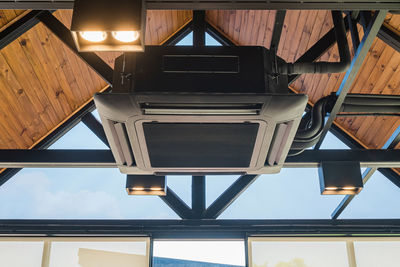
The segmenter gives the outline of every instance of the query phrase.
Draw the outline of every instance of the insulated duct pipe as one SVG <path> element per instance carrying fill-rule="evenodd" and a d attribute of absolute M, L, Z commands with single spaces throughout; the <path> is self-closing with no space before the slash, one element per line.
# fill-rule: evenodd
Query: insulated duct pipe
<path fill-rule="evenodd" d="M 384 116 L 386 114 L 393 114 L 398 113 L 400 117 L 400 96 L 386 95 L 371 95 L 353 94 L 346 97 L 342 106 L 339 112 L 349 112 L 371 114 L 375 114 Z"/>
<path fill-rule="evenodd" d="M 335 35 L 337 42 L 340 59 L 340 62 L 320 62 L 290 63 L 282 64 L 279 68 L 279 74 L 287 74 L 292 75 L 292 74 L 315 73 L 338 73 L 345 72 L 351 64 L 351 59 L 349 47 L 347 40 L 346 31 L 343 17 L 341 11 L 331 11 L 335 31 Z"/>
<path fill-rule="evenodd" d="M 331 111 L 337 99 L 337 95 L 333 92 L 332 94 L 317 101 L 317 102 L 307 114 L 303 117 L 291 147 L 292 155 L 299 153 L 303 150 L 312 146 L 318 141 L 324 126 L 324 121 L 325 115 Z M 346 116 L 354 114 L 353 116 L 371 115 L 374 116 L 391 116 L 395 115 L 400 116 L 400 96 L 386 95 L 373 95 L 353 94 L 349 94 L 345 99 L 340 111 L 341 112 L 348 112 Z M 338 114 L 339 117 L 342 114 Z"/>

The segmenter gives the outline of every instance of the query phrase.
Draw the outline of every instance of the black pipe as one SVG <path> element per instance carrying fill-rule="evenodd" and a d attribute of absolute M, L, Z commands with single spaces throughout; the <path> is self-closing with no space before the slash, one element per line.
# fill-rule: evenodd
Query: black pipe
<path fill-rule="evenodd" d="M 356 94 L 348 94 L 344 100 L 344 104 L 348 105 L 379 106 L 400 106 L 400 95 L 376 95 Z"/>
<path fill-rule="evenodd" d="M 396 105 L 359 105 L 343 104 L 340 110 L 340 112 L 346 112 L 367 113 L 378 113 L 382 114 L 389 113 L 399 113 L 400 115 L 400 105 L 394 106 Z"/>
<path fill-rule="evenodd" d="M 318 137 L 322 130 L 324 126 L 324 120 L 326 113 L 330 111 L 336 99 L 336 95 L 329 95 L 329 96 L 319 99 L 312 109 L 311 117 L 309 122 L 306 124 L 310 127 L 303 129 L 299 129 L 296 134 L 295 138 L 295 142 L 308 142 Z M 302 124 L 305 125 L 304 121 Z"/>
<path fill-rule="evenodd" d="M 303 63 L 299 62 L 295 63 L 287 63 L 279 66 L 279 72 L 282 74 L 291 74 L 314 73 L 338 73 L 345 72 L 351 64 L 351 59 L 349 47 L 347 40 L 345 25 L 343 17 L 341 11 L 332 11 L 332 16 L 338 48 L 340 58 L 340 62 L 307 62 Z"/>

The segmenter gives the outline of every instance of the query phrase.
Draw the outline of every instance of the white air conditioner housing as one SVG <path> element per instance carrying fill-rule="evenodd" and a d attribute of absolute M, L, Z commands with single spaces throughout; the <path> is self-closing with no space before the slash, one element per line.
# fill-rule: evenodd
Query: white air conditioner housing
<path fill-rule="evenodd" d="M 279 172 L 285 160 L 296 132 L 308 98 L 302 95 L 280 95 L 258 94 L 254 95 L 196 94 L 152 94 L 134 93 L 126 94 L 104 93 L 95 95 L 95 101 L 113 154 L 122 173 L 131 174 L 209 173 L 239 173 L 258 174 Z"/>
<path fill-rule="evenodd" d="M 273 63 L 282 59 L 272 57 L 267 49 L 259 47 L 146 47 L 144 53 L 122 56 L 116 59 L 113 92 L 95 94 L 94 100 L 113 154 L 121 172 L 128 174 L 234 174 L 258 174 L 279 172 L 286 158 L 295 135 L 307 102 L 307 96 L 289 93 L 287 86 L 279 86 L 277 77 L 273 72 Z"/>

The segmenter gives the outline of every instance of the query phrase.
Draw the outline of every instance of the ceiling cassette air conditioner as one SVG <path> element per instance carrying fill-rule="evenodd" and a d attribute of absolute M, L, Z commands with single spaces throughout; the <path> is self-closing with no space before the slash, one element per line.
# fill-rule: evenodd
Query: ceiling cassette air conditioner
<path fill-rule="evenodd" d="M 295 135 L 307 101 L 307 96 L 280 92 L 267 71 L 272 68 L 267 50 L 259 47 L 209 48 L 150 47 L 133 59 L 119 58 L 116 63 L 116 77 L 113 85 L 125 88 L 111 93 L 98 93 L 94 98 L 107 138 L 116 161 L 122 173 L 130 174 L 237 173 L 259 174 L 279 172 L 285 160 Z"/>

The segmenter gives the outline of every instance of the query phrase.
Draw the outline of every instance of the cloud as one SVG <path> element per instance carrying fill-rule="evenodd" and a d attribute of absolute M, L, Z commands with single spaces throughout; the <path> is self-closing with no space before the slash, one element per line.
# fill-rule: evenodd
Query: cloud
<path fill-rule="evenodd" d="M 97 190 L 93 191 L 89 190 L 53 190 L 51 181 L 45 172 L 37 170 L 23 170 L 6 184 L 0 187 L 0 218 L 52 218 L 56 219 L 60 218 L 65 219 L 72 218 L 76 219 L 81 218 L 120 218 L 122 217 L 116 197 L 111 194 L 104 191 Z"/>

